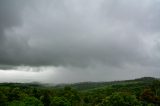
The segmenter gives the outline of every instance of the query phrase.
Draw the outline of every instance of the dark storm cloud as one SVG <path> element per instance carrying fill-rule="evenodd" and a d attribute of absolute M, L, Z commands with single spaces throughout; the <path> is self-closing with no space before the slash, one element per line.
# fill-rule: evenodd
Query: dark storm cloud
<path fill-rule="evenodd" d="M 20 23 L 21 25 L 21 18 L 20 13 L 23 8 L 21 7 L 23 7 L 25 2 L 22 0 L 14 0 L 16 1 L 10 0 L 1 0 L 0 3 L 0 24 L 1 22 L 0 27 L 0 35 L 1 37 L 4 36 L 4 31 L 7 27 L 8 28 L 19 25 Z"/>
<path fill-rule="evenodd" d="M 64 66 L 83 67 L 90 66 L 96 64 L 101 64 L 105 65 L 109 67 L 122 67 L 127 64 L 135 64 L 147 66 L 159 63 L 159 52 L 156 48 L 158 44 L 155 40 L 159 39 L 159 34 L 160 22 L 158 18 L 160 15 L 159 11 L 160 11 L 159 0 L 142 0 L 140 1 L 136 0 L 132 1 L 124 0 L 112 0 L 108 1 L 102 0 L 89 0 L 85 1 L 75 0 L 68 1 L 62 0 L 63 1 L 55 0 L 38 0 L 31 3 L 22 2 L 10 0 L 1 1 L 0 5 L 0 24 L 1 42 L 3 42 L 0 47 L 0 64 L 5 65 L 10 65 L 17 66 L 21 65 L 38 66 Z"/>
<path fill-rule="evenodd" d="M 10 38 L 7 38 L 6 34 L 6 30 L 12 29 L 14 27 L 21 26 L 23 22 L 22 23 L 21 13 L 23 9 L 27 3 L 23 0 L 1 0 L 0 3 L 0 64 L 3 64 L 0 66 L 2 70 L 3 69 L 8 69 L 9 67 L 8 65 L 12 65 L 13 64 L 8 64 L 11 59 L 11 63 L 14 63 L 15 61 L 16 60 L 12 60 L 12 55 L 10 55 L 14 48 L 14 47 L 18 46 L 14 44 L 22 45 L 20 44 L 16 41 L 16 36 L 12 35 L 11 36 Z M 18 49 L 13 50 L 15 51 L 18 52 Z M 9 66 L 11 67 L 13 66 Z M 9 39 L 11 40 L 8 40 Z M 2 66 L 3 65 L 5 66 Z"/>

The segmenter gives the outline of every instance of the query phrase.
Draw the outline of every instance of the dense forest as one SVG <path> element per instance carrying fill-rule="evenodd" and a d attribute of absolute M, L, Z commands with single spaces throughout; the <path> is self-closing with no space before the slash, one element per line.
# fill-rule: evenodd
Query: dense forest
<path fill-rule="evenodd" d="M 122 81 L 102 82 L 86 82 L 71 84 L 63 84 L 54 86 L 46 85 L 35 83 L 1 83 L 0 86 L 0 106 L 160 106 L 160 80 L 158 79 L 153 78 L 149 77 L 145 77 L 139 79 Z"/>

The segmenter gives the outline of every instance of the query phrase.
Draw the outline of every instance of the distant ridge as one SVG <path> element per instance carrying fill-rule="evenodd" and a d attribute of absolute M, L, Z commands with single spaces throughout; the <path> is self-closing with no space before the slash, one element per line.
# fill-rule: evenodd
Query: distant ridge
<path fill-rule="evenodd" d="M 76 89 L 80 90 L 93 89 L 94 88 L 107 86 L 112 85 L 122 84 L 137 83 L 151 83 L 158 78 L 150 77 L 141 77 L 143 78 L 139 78 L 128 80 L 123 80 L 113 81 L 103 82 L 105 81 L 101 82 L 82 82 L 70 84 L 60 84 L 54 87 L 59 88 L 63 88 L 65 86 L 70 86 Z"/>
<path fill-rule="evenodd" d="M 141 78 L 134 79 L 128 80 L 123 80 L 113 81 L 103 82 L 105 81 L 99 82 L 81 82 L 69 84 L 59 84 L 55 85 L 51 84 L 46 84 L 45 82 L 45 84 L 37 82 L 25 83 L 0 83 L 0 86 L 6 86 L 15 87 L 26 88 L 31 87 L 35 88 L 39 87 L 37 88 L 47 87 L 62 88 L 66 86 L 69 86 L 75 89 L 80 90 L 85 90 L 97 88 L 102 87 L 114 85 L 123 84 L 131 84 L 138 83 L 149 84 L 153 82 L 153 81 L 157 79 L 159 80 L 158 78 L 148 77 L 143 77 Z"/>

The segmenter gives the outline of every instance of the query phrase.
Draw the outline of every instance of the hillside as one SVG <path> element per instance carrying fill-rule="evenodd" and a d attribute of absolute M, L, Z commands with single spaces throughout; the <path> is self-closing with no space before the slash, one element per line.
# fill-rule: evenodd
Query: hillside
<path fill-rule="evenodd" d="M 51 106 L 155 106 L 159 106 L 160 104 L 160 80 L 155 78 L 149 77 L 144 77 L 137 79 L 120 81 L 102 82 L 84 82 L 72 84 L 62 84 L 54 86 L 48 85 L 50 84 L 32 83 L 1 83 L 0 86 L 0 106 L 38 106 Z"/>
<path fill-rule="evenodd" d="M 69 86 L 75 89 L 80 90 L 87 90 L 96 88 L 100 88 L 102 87 L 114 85 L 127 84 L 139 84 L 137 83 L 142 84 L 148 84 L 148 85 L 157 78 L 149 77 L 144 77 L 140 78 L 131 80 L 115 81 L 105 82 L 83 82 L 71 84 L 60 84 L 54 87 L 59 88 L 63 88 L 65 86 Z"/>

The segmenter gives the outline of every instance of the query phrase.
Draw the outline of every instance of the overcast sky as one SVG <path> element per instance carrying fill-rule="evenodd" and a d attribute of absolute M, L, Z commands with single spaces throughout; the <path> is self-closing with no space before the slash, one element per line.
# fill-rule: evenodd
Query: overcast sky
<path fill-rule="evenodd" d="M 30 82 L 35 81 L 47 83 L 58 83 L 90 81 L 105 81 L 130 79 L 147 76 L 160 77 L 160 0 L 0 0 L 0 82 Z"/>

